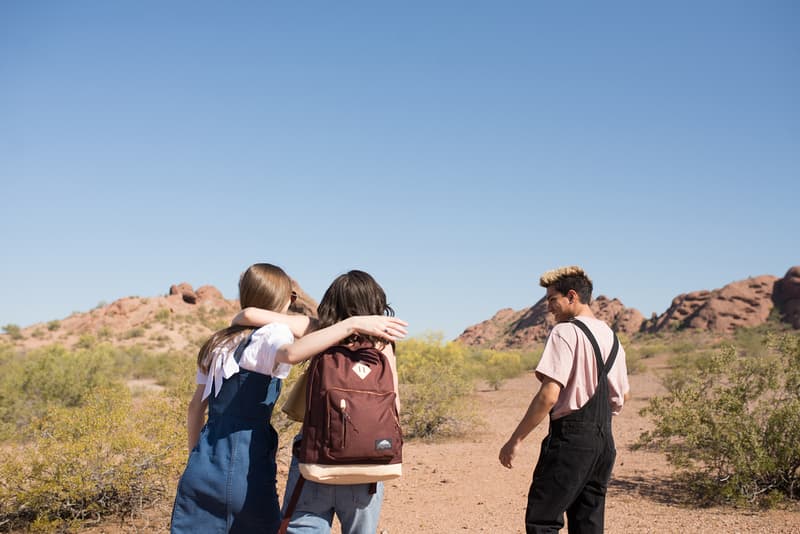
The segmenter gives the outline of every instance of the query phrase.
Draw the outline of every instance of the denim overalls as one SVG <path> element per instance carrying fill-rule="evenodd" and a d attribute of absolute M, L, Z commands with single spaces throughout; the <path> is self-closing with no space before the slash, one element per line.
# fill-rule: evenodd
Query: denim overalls
<path fill-rule="evenodd" d="M 279 437 L 270 423 L 271 412 L 282 388 L 280 379 L 239 368 L 239 372 L 224 380 L 218 396 L 211 395 L 208 399 L 208 421 L 201 432 L 199 442 L 192 451 L 185 471 L 179 483 L 173 511 L 171 533 L 254 532 L 268 534 L 276 532 L 280 523 L 280 512 L 276 484 L 276 466 L 275 457 Z M 238 364 L 244 349 L 250 339 L 246 338 L 237 348 L 234 356 Z"/>

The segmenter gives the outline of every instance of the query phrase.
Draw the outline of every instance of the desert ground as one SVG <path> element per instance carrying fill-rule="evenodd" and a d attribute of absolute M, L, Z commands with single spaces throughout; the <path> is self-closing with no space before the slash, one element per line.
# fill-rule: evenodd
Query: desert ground
<path fill-rule="evenodd" d="M 463 438 L 434 442 L 409 441 L 404 448 L 404 476 L 387 484 L 379 533 L 388 534 L 484 532 L 507 534 L 524 533 L 523 519 L 526 497 L 540 442 L 547 432 L 544 424 L 535 430 L 524 443 L 512 469 L 502 468 L 497 458 L 499 450 L 524 412 L 539 384 L 532 372 L 503 383 L 499 389 L 479 388 L 474 397 L 480 423 L 472 434 Z M 676 490 L 671 478 L 673 472 L 662 453 L 631 449 L 631 445 L 650 423 L 638 413 L 649 398 L 662 392 L 658 376 L 663 371 L 665 358 L 646 359 L 646 372 L 631 376 L 632 398 L 614 422 L 618 456 L 607 499 L 606 531 L 612 533 L 800 533 L 800 506 L 777 510 L 761 511 L 728 507 L 700 508 L 691 504 Z M 135 518 L 122 521 L 108 521 L 85 530 L 95 534 L 129 532 L 165 532 L 168 528 L 170 503 L 165 503 Z M 282 480 L 288 470 L 289 452 L 285 447 L 280 450 L 279 469 Z M 335 523 L 333 533 L 340 532 Z"/>

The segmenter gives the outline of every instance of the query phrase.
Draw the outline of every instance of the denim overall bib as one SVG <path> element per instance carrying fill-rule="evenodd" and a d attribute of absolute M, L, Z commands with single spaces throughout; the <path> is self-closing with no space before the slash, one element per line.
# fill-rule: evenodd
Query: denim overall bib
<path fill-rule="evenodd" d="M 224 380 L 217 396 L 212 393 L 208 398 L 208 420 L 201 432 L 199 442 L 192 451 L 185 471 L 179 483 L 172 516 L 171 533 L 277 532 L 280 521 L 280 512 L 276 484 L 276 468 L 275 457 L 279 437 L 270 423 L 272 411 L 281 389 L 282 380 L 240 368 L 239 372 Z M 237 346 L 234 357 L 238 364 L 245 347 L 250 341 L 249 337 Z"/>
<path fill-rule="evenodd" d="M 603 362 L 599 345 L 588 327 L 574 318 L 571 322 L 583 331 L 593 346 L 598 373 L 598 385 L 591 399 L 580 409 L 556 420 L 551 419 L 548 436 L 542 442 L 540 455 L 533 476 L 533 480 L 529 493 L 526 514 L 526 533 L 556 532 L 564 527 L 563 512 L 567 513 L 569 533 L 603 533 L 605 497 L 616 454 L 611 425 L 611 414 L 607 376 L 615 361 L 619 345 L 615 334 L 613 346 L 607 361 Z"/>

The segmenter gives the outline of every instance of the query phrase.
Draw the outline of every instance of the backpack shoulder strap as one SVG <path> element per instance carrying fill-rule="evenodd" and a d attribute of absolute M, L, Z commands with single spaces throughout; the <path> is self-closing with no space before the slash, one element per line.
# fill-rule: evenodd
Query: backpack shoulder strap
<path fill-rule="evenodd" d="M 607 360 L 603 363 L 601 350 L 595 337 L 586 324 L 574 317 L 571 321 L 574 325 L 581 329 L 589 340 L 594 350 L 598 368 L 603 370 L 604 374 L 608 374 L 614 363 L 619 349 L 619 340 L 615 333 L 612 332 L 614 340 L 613 345 Z"/>

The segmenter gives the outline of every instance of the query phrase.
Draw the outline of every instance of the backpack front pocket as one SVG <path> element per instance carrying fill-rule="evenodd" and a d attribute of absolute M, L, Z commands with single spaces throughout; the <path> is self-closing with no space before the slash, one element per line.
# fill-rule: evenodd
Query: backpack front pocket
<path fill-rule="evenodd" d="M 380 393 L 356 390 L 334 389 L 328 391 L 327 416 L 327 435 L 325 441 L 331 459 L 344 462 L 372 462 L 391 459 L 399 449 L 401 444 L 401 436 L 396 414 L 394 392 Z"/>

